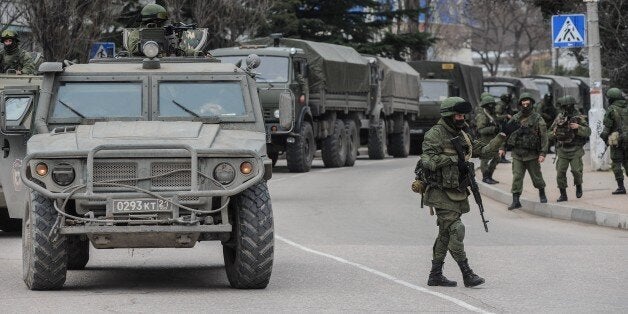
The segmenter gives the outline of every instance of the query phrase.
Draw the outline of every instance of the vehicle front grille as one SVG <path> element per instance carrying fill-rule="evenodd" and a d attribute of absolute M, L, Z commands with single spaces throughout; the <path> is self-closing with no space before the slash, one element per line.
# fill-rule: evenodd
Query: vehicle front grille
<path fill-rule="evenodd" d="M 277 108 L 271 108 L 265 107 L 264 109 L 263 107 L 263 112 L 264 120 L 268 122 L 274 122 L 278 121 L 278 119 L 274 117 L 274 113 Z"/>
<path fill-rule="evenodd" d="M 137 178 L 137 173 L 138 167 L 137 163 L 131 162 L 107 162 L 102 161 L 98 162 L 94 162 L 93 177 L 94 182 L 101 182 L 105 181 L 118 184 L 137 186 L 137 180 L 127 180 Z M 131 191 L 132 189 L 114 186 L 104 186 L 96 184 L 94 187 L 94 191 Z"/>
<path fill-rule="evenodd" d="M 170 173 L 170 174 L 164 176 L 151 179 L 152 190 L 187 190 L 191 189 L 191 162 L 153 162 L 151 165 L 151 176 L 165 175 L 163 174 Z M 178 172 L 169 173 L 174 171 Z M 183 171 L 176 171 L 181 170 Z"/>

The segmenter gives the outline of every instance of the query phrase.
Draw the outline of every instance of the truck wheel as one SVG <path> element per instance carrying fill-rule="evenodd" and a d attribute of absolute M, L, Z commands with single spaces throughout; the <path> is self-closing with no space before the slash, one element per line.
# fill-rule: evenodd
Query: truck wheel
<path fill-rule="evenodd" d="M 36 192 L 31 192 L 29 203 L 23 221 L 22 242 L 23 246 L 22 250 L 23 254 L 23 279 L 30 290 L 49 290 L 58 289 L 62 287 L 66 279 L 67 267 L 67 246 L 66 237 L 61 235 L 50 235 L 51 229 L 55 223 L 57 218 L 57 214 L 54 208 L 51 200 Z"/>
<path fill-rule="evenodd" d="M 310 123 L 306 121 L 304 121 L 301 128 L 300 136 L 295 138 L 294 143 L 287 143 L 286 153 L 287 165 L 290 172 L 308 172 L 311 168 L 312 162 L 316 149 L 316 145 L 312 127 Z"/>
<path fill-rule="evenodd" d="M 327 137 L 323 140 L 322 153 L 322 157 L 325 167 L 332 168 L 345 166 L 347 154 L 347 149 L 346 130 L 343 121 L 339 119 L 336 119 L 333 126 L 332 134 Z"/>
<path fill-rule="evenodd" d="M 67 270 L 80 270 L 84 269 L 89 260 L 89 240 L 78 235 L 67 236 L 67 253 L 68 259 Z"/>
<path fill-rule="evenodd" d="M 388 150 L 389 154 L 396 158 L 404 158 L 408 156 L 410 151 L 410 132 L 409 123 L 406 121 L 404 121 L 403 128 L 402 132 L 398 133 L 391 134 Z"/>
<path fill-rule="evenodd" d="M 347 155 L 345 165 L 350 167 L 354 165 L 357 158 L 358 153 L 358 149 L 360 145 L 360 139 L 358 130 L 355 121 L 351 120 L 346 120 L 345 123 L 347 139 Z"/>
<path fill-rule="evenodd" d="M 7 232 L 17 232 L 21 231 L 22 225 L 22 221 L 23 220 L 10 218 L 7 208 L 0 208 L 0 230 Z"/>
<path fill-rule="evenodd" d="M 274 233 L 272 209 L 269 192 L 265 180 L 249 188 L 233 198 L 230 207 L 231 222 L 234 227 L 229 242 L 223 243 L 223 252 L 227 276 L 231 287 L 241 289 L 263 289 L 268 285 L 272 270 L 274 247 Z"/>
<path fill-rule="evenodd" d="M 370 159 L 384 159 L 386 152 L 386 144 L 387 134 L 386 123 L 384 118 L 380 118 L 379 125 L 371 126 L 369 130 L 368 153 Z"/>

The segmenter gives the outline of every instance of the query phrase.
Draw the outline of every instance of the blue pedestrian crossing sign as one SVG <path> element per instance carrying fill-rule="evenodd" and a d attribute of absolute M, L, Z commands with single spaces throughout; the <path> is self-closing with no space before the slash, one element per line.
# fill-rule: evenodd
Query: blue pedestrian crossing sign
<path fill-rule="evenodd" d="M 585 47 L 586 43 L 586 19 L 584 14 L 572 14 L 568 15 L 556 15 L 552 16 L 552 40 L 554 48 L 570 48 Z"/>
<path fill-rule="evenodd" d="M 115 55 L 115 43 L 113 42 L 94 42 L 91 47 L 89 57 L 90 59 L 101 58 L 113 58 Z"/>

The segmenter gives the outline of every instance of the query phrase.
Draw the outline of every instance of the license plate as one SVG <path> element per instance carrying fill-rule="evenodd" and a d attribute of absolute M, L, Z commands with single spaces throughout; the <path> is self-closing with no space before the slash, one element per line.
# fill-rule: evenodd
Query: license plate
<path fill-rule="evenodd" d="M 166 201 L 157 199 L 134 199 L 130 200 L 111 200 L 111 209 L 112 213 L 117 214 L 123 214 L 121 213 L 129 214 L 136 213 L 159 212 L 168 212 L 172 211 L 172 204 Z"/>

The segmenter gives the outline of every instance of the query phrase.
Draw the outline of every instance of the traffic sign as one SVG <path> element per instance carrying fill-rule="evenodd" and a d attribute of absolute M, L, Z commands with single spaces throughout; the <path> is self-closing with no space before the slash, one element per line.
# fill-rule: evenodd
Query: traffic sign
<path fill-rule="evenodd" d="M 115 43 L 111 42 L 96 42 L 92 44 L 90 51 L 90 56 L 89 54 L 90 59 L 99 58 L 113 58 L 115 55 Z"/>
<path fill-rule="evenodd" d="M 572 14 L 568 15 L 556 15 L 552 16 L 552 40 L 554 48 L 568 48 L 585 47 L 586 43 L 586 19 L 584 14 Z"/>

